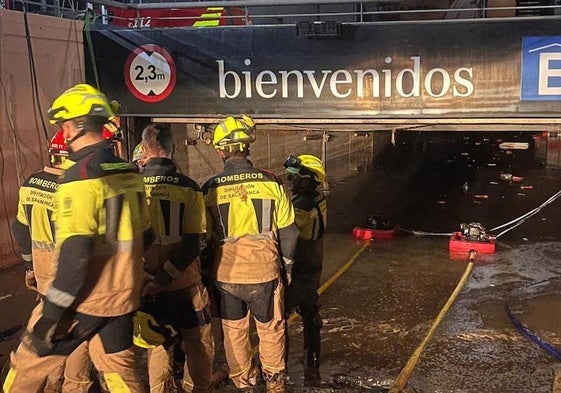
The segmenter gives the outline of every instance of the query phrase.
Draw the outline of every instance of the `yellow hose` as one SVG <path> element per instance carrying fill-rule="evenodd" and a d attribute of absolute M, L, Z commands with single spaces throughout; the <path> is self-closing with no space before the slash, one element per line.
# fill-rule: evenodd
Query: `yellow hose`
<path fill-rule="evenodd" d="M 318 289 L 318 294 L 320 295 L 338 278 L 353 264 L 360 254 L 363 251 L 371 245 L 371 241 L 369 241 L 364 243 L 361 247 L 343 266 Z M 293 323 L 298 319 L 299 315 L 294 311 L 287 320 L 287 325 L 291 325 Z M 255 356 L 258 352 L 258 347 L 257 345 L 252 348 L 252 352 Z"/>
<path fill-rule="evenodd" d="M 437 327 L 455 300 L 457 296 L 461 291 L 470 274 L 473 267 L 474 260 L 476 253 L 475 249 L 469 252 L 469 262 L 460 281 L 433 323 L 427 334 L 421 343 L 416 349 L 400 373 L 391 387 L 388 393 L 401 393 L 405 388 L 410 378 L 423 350 L 433 335 Z"/>
<path fill-rule="evenodd" d="M 318 290 L 318 295 L 320 295 L 337 279 L 351 266 L 362 252 L 371 245 L 371 241 L 369 241 L 364 243 L 361 247 L 341 268 L 332 276 L 322 284 Z M 298 319 L 299 315 L 294 311 L 287 320 L 287 324 L 290 325 Z"/>

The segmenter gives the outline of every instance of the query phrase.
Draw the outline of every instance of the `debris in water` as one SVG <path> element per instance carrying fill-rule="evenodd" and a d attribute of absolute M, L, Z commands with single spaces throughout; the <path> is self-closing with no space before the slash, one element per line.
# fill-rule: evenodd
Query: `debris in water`
<path fill-rule="evenodd" d="M 513 175 L 509 173 L 502 173 L 501 172 L 500 177 L 501 180 L 510 181 L 513 179 Z"/>
<path fill-rule="evenodd" d="M 367 390 L 386 391 L 390 389 L 394 382 L 394 379 L 381 379 L 367 378 L 359 376 L 355 376 L 344 374 L 338 374 L 333 377 L 333 381 L 337 384 L 351 386 L 356 387 Z"/>

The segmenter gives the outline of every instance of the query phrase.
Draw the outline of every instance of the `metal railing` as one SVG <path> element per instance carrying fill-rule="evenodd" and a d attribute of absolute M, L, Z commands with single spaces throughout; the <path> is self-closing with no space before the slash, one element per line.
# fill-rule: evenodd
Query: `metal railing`
<path fill-rule="evenodd" d="M 303 21 L 316 22 L 327 21 L 350 22 L 425 21 L 448 19 L 458 20 L 489 19 L 509 17 L 555 17 L 561 15 L 561 0 L 549 0 L 526 2 L 512 0 L 512 6 L 496 6 L 493 0 L 481 0 L 477 3 L 456 0 L 447 8 L 432 7 L 433 2 L 406 0 L 362 0 L 253 0 L 207 1 L 132 0 L 128 1 L 102 0 L 1 0 L 0 7 L 73 19 L 82 19 L 88 13 L 98 16 L 96 23 L 142 28 L 154 26 L 132 25 L 124 22 L 143 17 L 147 12 L 168 11 L 165 15 L 159 14 L 157 18 L 175 26 L 179 25 L 192 26 L 205 14 L 207 20 L 220 20 L 230 22 L 221 24 L 293 24 Z M 181 14 L 178 10 L 192 10 L 193 14 Z M 122 16 L 123 11 L 128 11 L 127 16 Z M 120 21 L 124 23 L 111 23 Z"/>

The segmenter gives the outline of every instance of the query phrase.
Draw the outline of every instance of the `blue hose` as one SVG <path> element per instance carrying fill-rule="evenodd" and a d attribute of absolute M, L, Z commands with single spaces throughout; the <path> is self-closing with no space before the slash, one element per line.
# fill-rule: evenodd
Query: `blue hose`
<path fill-rule="evenodd" d="M 525 337 L 536 344 L 557 360 L 561 362 L 561 353 L 550 343 L 541 339 L 533 332 L 526 326 L 519 321 L 512 313 L 508 305 L 505 303 L 504 308 L 506 313 L 510 320 L 519 332 Z"/>

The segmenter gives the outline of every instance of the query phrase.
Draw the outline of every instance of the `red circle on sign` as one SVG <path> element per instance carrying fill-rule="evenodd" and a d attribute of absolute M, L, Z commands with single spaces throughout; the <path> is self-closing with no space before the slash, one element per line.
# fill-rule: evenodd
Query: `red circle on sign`
<path fill-rule="evenodd" d="M 131 52 L 126 61 L 124 71 L 125 82 L 129 90 L 134 96 L 143 101 L 152 103 L 160 101 L 168 97 L 172 90 L 174 89 L 176 81 L 176 68 L 173 59 L 168 51 L 161 47 L 153 44 L 146 44 L 137 48 L 132 52 Z M 139 88 L 131 78 L 131 67 L 133 63 L 141 54 L 146 53 L 152 54 L 154 52 L 162 56 L 169 68 L 169 81 L 166 87 L 160 92 L 158 94 L 149 94 L 150 91 L 153 93 L 151 89 L 147 92 L 139 89 Z M 142 66 L 137 65 L 135 68 L 141 67 L 142 68 L 135 79 L 136 81 L 143 74 Z M 152 69 L 152 75 L 156 78 L 161 75 L 166 76 L 163 73 L 157 74 Z M 151 78 L 145 77 L 144 81 L 146 81 Z"/>

